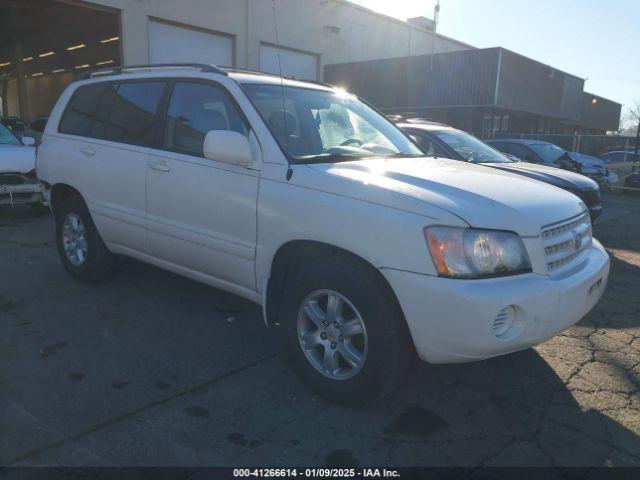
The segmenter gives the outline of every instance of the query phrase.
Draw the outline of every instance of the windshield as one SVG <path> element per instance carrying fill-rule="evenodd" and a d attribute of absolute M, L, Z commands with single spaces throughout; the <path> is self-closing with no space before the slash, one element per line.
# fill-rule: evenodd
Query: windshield
<path fill-rule="evenodd" d="M 528 145 L 546 162 L 556 162 L 561 157 L 565 154 L 565 150 L 555 145 L 551 144 L 532 144 Z"/>
<path fill-rule="evenodd" d="M 283 150 L 298 163 L 325 162 L 354 159 L 375 156 L 387 156 L 422 155 L 419 149 L 405 135 L 382 116 L 352 95 L 344 93 L 296 87 L 282 87 L 278 85 L 249 84 L 242 87 L 264 120 Z"/>
<path fill-rule="evenodd" d="M 5 145 L 21 145 L 20 140 L 6 127 L 0 123 L 0 144 Z"/>
<path fill-rule="evenodd" d="M 513 161 L 499 152 L 473 136 L 464 132 L 456 130 L 449 130 L 445 131 L 438 131 L 434 132 L 441 140 L 452 148 L 458 153 L 467 161 L 473 163 L 512 163 Z"/>

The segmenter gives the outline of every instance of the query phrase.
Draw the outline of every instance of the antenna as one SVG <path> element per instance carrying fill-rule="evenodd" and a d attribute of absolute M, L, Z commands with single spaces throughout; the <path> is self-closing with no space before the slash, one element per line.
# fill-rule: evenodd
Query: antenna
<path fill-rule="evenodd" d="M 287 130 L 285 106 L 285 97 L 283 77 L 280 49 L 279 33 L 278 28 L 278 24 L 276 10 L 276 0 L 272 0 L 272 9 L 275 35 L 277 50 L 278 67 L 280 78 L 281 93 L 282 113 L 282 118 L 284 126 L 284 133 L 285 147 L 288 153 L 285 156 L 289 163 L 288 156 L 289 150 Z M 287 172 L 287 181 L 291 178 L 292 171 L 289 165 Z"/>

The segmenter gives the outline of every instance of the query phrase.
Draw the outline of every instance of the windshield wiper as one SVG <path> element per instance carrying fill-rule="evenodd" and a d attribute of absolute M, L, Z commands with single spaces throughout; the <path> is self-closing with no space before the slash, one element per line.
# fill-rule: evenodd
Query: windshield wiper
<path fill-rule="evenodd" d="M 304 158 L 295 158 L 296 163 L 305 164 L 327 163 L 331 163 L 344 162 L 354 160 L 379 156 L 374 154 L 354 154 L 336 153 L 331 154 L 322 154 Z"/>
<path fill-rule="evenodd" d="M 371 152 L 367 154 L 359 153 L 342 153 L 324 154 L 303 158 L 296 158 L 296 163 L 304 164 L 327 163 L 345 162 L 355 160 L 375 158 L 387 159 L 392 158 L 417 157 L 424 157 L 428 155 L 424 154 L 402 153 L 401 152 L 390 154 L 384 154 Z"/>
<path fill-rule="evenodd" d="M 383 154 L 375 155 L 382 158 L 407 158 L 422 157 L 426 157 L 430 156 L 428 154 L 420 153 L 408 153 L 396 152 L 398 153 L 388 154 Z"/>

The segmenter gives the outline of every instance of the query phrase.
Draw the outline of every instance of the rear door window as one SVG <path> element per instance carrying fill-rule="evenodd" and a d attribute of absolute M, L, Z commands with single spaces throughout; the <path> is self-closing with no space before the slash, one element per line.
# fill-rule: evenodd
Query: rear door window
<path fill-rule="evenodd" d="M 107 140 L 131 144 L 144 145 L 153 145 L 157 120 L 157 112 L 166 84 L 162 80 L 152 82 L 133 82 L 120 84 L 114 92 L 105 126 L 103 138 Z"/>
<path fill-rule="evenodd" d="M 107 87 L 103 82 L 99 84 L 92 84 L 78 88 L 73 94 L 62 116 L 58 129 L 59 133 L 82 136 L 92 136 L 93 128 L 99 111 L 98 106 Z"/>

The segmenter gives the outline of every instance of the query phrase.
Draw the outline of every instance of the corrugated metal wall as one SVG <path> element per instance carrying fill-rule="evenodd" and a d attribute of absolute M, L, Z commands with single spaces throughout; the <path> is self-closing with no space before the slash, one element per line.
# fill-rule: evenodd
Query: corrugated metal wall
<path fill-rule="evenodd" d="M 585 92 L 581 95 L 582 110 L 581 115 L 579 120 L 579 124 L 594 129 L 615 131 L 619 128 L 621 109 L 621 105 L 607 99 Z M 593 104 L 593 99 L 597 100 Z"/>
<path fill-rule="evenodd" d="M 563 119 L 578 119 L 580 114 L 581 95 L 584 81 L 576 77 L 507 50 L 501 49 L 500 74 L 497 105 L 504 108 L 518 110 Z"/>
<path fill-rule="evenodd" d="M 354 92 L 381 108 L 393 108 L 400 109 L 404 107 L 417 108 L 427 106 L 467 106 L 490 105 L 494 103 L 495 84 L 497 72 L 498 49 L 485 49 L 454 52 L 433 55 L 433 59 L 428 55 L 330 65 L 325 66 L 325 80 Z"/>
<path fill-rule="evenodd" d="M 329 65 L 325 66 L 325 78 L 327 82 L 342 86 L 366 99 L 376 106 L 388 112 L 418 112 L 426 108 L 445 107 L 451 111 L 465 107 L 495 107 L 504 113 L 511 111 L 530 115 L 529 123 L 536 129 L 540 128 L 538 116 L 557 122 L 573 123 L 603 130 L 615 130 L 619 121 L 620 105 L 602 98 L 594 105 L 583 100 L 584 80 L 513 52 L 499 48 L 491 48 L 369 61 Z"/>

